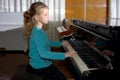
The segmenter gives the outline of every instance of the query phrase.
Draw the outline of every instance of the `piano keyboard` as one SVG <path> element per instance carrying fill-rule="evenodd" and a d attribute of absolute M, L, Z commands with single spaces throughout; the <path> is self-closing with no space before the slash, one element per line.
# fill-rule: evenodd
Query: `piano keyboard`
<path fill-rule="evenodd" d="M 66 51 L 76 51 L 77 52 L 76 56 L 75 56 L 69 59 L 73 60 L 74 60 L 74 61 L 81 73 L 84 73 L 85 71 L 96 70 L 100 68 L 103 68 L 110 62 L 108 61 L 107 60 L 102 58 L 101 60 L 103 61 L 101 61 L 99 60 L 99 63 L 97 63 L 98 59 L 93 60 L 95 59 L 92 58 L 96 58 L 94 57 L 98 56 L 98 58 L 99 58 L 103 57 L 101 56 L 96 55 L 98 53 L 94 54 L 96 52 L 91 51 L 94 53 L 92 55 L 91 53 L 91 57 L 89 54 L 84 53 L 86 52 L 86 50 L 90 49 L 87 47 L 89 46 L 86 47 L 85 44 L 81 44 L 81 42 L 80 42 L 77 40 L 68 40 L 63 42 L 67 45 L 63 46 Z M 80 46 L 78 45 L 80 44 L 82 45 Z M 82 48 L 81 47 L 81 46 L 84 47 Z M 86 49 L 82 49 L 85 48 L 87 49 L 85 50 Z"/>

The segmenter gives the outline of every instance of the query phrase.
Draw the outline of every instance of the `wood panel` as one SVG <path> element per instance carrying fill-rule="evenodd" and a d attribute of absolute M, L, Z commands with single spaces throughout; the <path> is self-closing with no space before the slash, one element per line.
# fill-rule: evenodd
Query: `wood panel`
<path fill-rule="evenodd" d="M 106 6 L 106 0 L 96 0 L 98 1 L 94 0 L 87 0 L 86 3 L 86 20 L 94 22 L 105 23 L 106 21 L 106 17 L 107 9 L 106 11 L 107 7 L 106 9 L 107 4 Z"/>
<path fill-rule="evenodd" d="M 84 1 L 85 0 L 66 0 L 66 18 L 71 18 L 84 19 L 84 3 L 83 5 Z"/>
<path fill-rule="evenodd" d="M 85 20 L 93 22 L 101 23 L 106 24 L 107 20 L 106 22 L 108 16 L 107 15 L 107 1 L 109 0 L 66 0 L 66 18 L 76 18 L 81 20 Z"/>

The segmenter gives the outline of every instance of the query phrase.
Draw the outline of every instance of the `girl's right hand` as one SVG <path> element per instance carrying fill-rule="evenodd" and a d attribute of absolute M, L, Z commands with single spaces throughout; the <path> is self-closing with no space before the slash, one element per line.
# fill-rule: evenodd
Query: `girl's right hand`
<path fill-rule="evenodd" d="M 67 52 L 65 53 L 66 59 L 68 57 L 72 57 L 76 55 L 77 52 L 75 51 L 70 51 L 72 52 Z"/>

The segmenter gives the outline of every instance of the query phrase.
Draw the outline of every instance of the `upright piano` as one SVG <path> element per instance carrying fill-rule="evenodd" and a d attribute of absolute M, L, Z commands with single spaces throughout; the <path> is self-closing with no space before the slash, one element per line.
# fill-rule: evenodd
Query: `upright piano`
<path fill-rule="evenodd" d="M 64 41 L 67 45 L 63 46 L 65 51 L 76 51 L 77 53 L 77 55 L 73 57 L 69 58 L 66 59 L 68 64 L 74 75 L 76 79 L 77 80 L 96 80 L 92 78 L 98 75 L 98 79 L 100 77 L 99 75 L 103 74 L 105 70 L 106 71 L 110 71 L 114 69 L 113 61 L 112 60 L 109 56 L 103 56 L 105 55 L 101 54 L 101 51 L 107 49 L 112 50 L 114 54 L 119 54 L 120 51 L 118 47 L 119 47 L 120 43 L 120 27 L 116 26 L 112 26 L 100 24 L 86 21 L 76 20 L 78 19 L 73 19 L 72 22 L 73 31 L 72 35 L 70 35 L 66 37 L 62 37 L 60 40 L 60 41 Z M 93 46 L 88 43 L 93 41 L 98 43 L 99 46 Z M 92 75 L 93 77 L 91 77 Z"/>

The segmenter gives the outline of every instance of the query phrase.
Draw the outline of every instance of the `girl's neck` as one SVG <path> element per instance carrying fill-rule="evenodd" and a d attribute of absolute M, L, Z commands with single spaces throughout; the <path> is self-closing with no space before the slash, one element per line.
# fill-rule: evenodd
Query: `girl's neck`
<path fill-rule="evenodd" d="M 36 25 L 37 27 L 42 28 L 43 24 L 41 23 L 37 23 Z"/>

